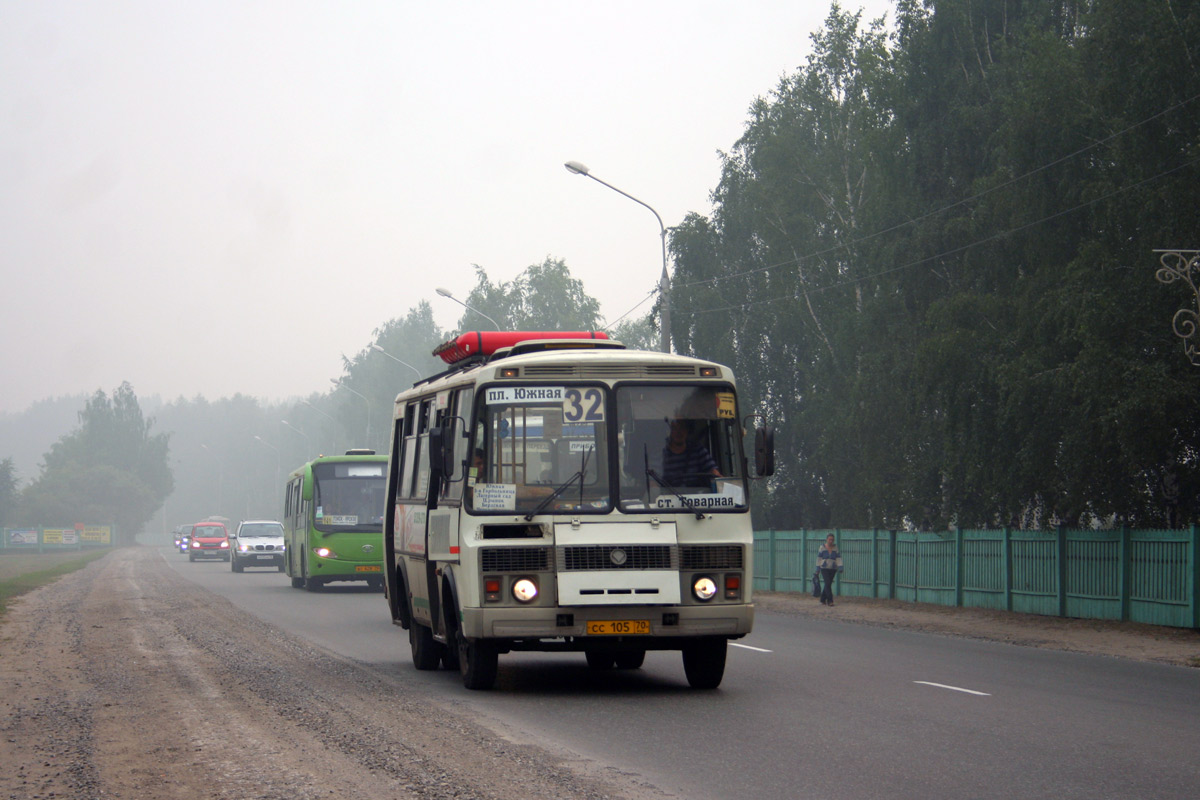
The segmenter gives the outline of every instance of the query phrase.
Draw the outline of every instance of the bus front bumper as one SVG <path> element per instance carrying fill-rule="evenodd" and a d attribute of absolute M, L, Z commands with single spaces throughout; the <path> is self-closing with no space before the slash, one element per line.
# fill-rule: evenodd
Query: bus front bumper
<path fill-rule="evenodd" d="M 526 643 L 513 649 L 587 649 L 604 641 L 622 642 L 626 648 L 632 644 L 649 649 L 680 649 L 690 639 L 705 637 L 739 638 L 751 632 L 754 619 L 754 605 L 750 603 L 699 606 L 548 607 L 507 607 L 463 609 L 461 625 L 465 637 Z M 649 623 L 640 627 L 646 633 L 626 634 L 633 623 Z M 543 640 L 563 640 L 556 644 Z M 630 623 L 630 625 L 614 625 L 610 623 Z M 541 644 L 530 646 L 535 639 Z"/>

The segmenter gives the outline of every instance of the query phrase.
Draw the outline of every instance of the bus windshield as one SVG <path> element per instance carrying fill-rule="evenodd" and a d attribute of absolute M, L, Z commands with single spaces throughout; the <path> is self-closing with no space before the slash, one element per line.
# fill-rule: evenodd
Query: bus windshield
<path fill-rule="evenodd" d="M 625 511 L 672 509 L 705 511 L 739 511 L 747 508 L 735 395 L 731 388 L 704 386 L 622 385 L 617 390 L 618 463 L 620 470 L 620 508 Z"/>
<path fill-rule="evenodd" d="M 381 532 L 386 498 L 385 472 L 386 464 L 378 462 L 336 462 L 314 464 L 313 469 L 313 488 L 314 522 L 316 529 L 323 532 Z"/>
<path fill-rule="evenodd" d="M 605 513 L 611 510 L 607 445 L 607 393 L 603 386 L 491 386 L 479 394 L 473 461 L 467 479 L 469 505 L 477 513 L 505 513 L 578 512 Z"/>

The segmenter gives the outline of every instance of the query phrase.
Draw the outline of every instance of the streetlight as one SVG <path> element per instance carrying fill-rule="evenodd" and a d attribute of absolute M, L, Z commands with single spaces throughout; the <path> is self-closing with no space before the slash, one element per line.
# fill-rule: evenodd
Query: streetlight
<path fill-rule="evenodd" d="M 374 351 L 379 352 L 396 362 L 413 370 L 417 375 L 419 380 L 423 377 L 420 371 L 416 368 L 409 364 L 392 355 L 379 345 L 374 343 L 370 345 L 370 349 Z"/>
<path fill-rule="evenodd" d="M 336 430 L 336 426 L 340 424 L 338 421 L 326 412 L 306 400 L 301 399 L 299 402 L 327 418 L 334 423 L 334 430 Z M 336 453 L 338 449 L 336 445 L 336 438 L 331 441 L 331 452 Z"/>
<path fill-rule="evenodd" d="M 500 326 L 494 319 L 475 308 L 469 305 L 465 302 L 457 298 L 447 289 L 440 287 L 436 289 L 436 293 L 451 300 L 455 301 L 469 310 L 473 311 L 491 322 L 495 327 L 497 331 L 501 330 Z"/>
<path fill-rule="evenodd" d="M 306 442 L 306 446 L 310 455 L 312 451 L 311 444 L 308 436 L 302 431 L 289 423 L 285 420 L 280 420 L 281 424 L 302 436 Z"/>
<path fill-rule="evenodd" d="M 367 406 L 366 427 L 366 440 L 363 444 L 369 447 L 371 442 L 370 433 L 370 401 L 366 396 L 356 391 L 338 379 L 331 378 L 330 381 L 336 387 L 344 388 L 348 391 L 364 400 Z"/>
<path fill-rule="evenodd" d="M 660 226 L 660 235 L 662 247 L 662 271 L 660 279 L 660 293 L 662 300 L 660 340 L 660 349 L 664 352 L 671 352 L 671 337 L 669 291 L 670 287 L 667 266 L 666 241 L 666 230 L 661 217 L 653 207 L 641 200 L 591 174 L 587 166 L 577 161 L 567 161 L 564 165 L 569 172 L 590 178 L 650 210 L 654 215 Z"/>
<path fill-rule="evenodd" d="M 261 444 L 271 449 L 275 452 L 276 462 L 275 481 L 274 488 L 271 494 L 277 497 L 280 490 L 280 480 L 281 466 L 279 450 L 274 446 L 264 440 L 257 434 L 252 437 Z M 277 508 L 279 507 L 277 503 Z"/>

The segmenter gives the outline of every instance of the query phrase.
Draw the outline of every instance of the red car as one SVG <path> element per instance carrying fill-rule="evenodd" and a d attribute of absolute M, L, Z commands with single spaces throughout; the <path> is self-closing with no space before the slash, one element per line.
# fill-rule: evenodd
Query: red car
<path fill-rule="evenodd" d="M 200 558 L 217 558 L 226 561 L 230 561 L 230 544 L 227 530 L 223 524 L 216 522 L 200 522 L 192 526 L 188 551 L 189 561 L 194 561 Z"/>

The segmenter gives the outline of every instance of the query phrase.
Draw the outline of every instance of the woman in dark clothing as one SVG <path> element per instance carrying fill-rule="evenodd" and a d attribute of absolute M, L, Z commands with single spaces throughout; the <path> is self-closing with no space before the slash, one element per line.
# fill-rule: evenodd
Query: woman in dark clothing
<path fill-rule="evenodd" d="M 823 589 L 819 599 L 823 605 L 833 606 L 832 586 L 835 575 L 843 570 L 842 558 L 836 544 L 834 534 L 829 534 L 818 552 L 817 559 L 817 566 L 823 579 Z"/>

